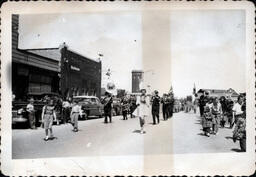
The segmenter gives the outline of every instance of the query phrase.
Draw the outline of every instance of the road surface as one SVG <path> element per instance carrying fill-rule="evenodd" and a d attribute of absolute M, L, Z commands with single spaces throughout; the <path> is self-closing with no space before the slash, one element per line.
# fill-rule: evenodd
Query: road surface
<path fill-rule="evenodd" d="M 12 154 L 13 159 L 34 158 L 62 157 L 79 156 L 125 155 L 161 154 L 205 153 L 218 152 L 237 152 L 239 149 L 239 143 L 233 143 L 231 138 L 232 134 L 232 130 L 227 128 L 219 129 L 219 134 L 216 136 L 207 137 L 203 136 L 200 123 L 200 118 L 198 114 L 180 112 L 174 114 L 173 118 L 163 121 L 162 116 L 158 125 L 152 125 L 152 119 L 150 116 L 146 121 L 146 134 L 140 134 L 139 119 L 137 118 L 128 118 L 128 120 L 122 120 L 122 116 L 117 116 L 113 117 L 113 123 L 109 124 L 103 124 L 104 119 L 102 118 L 92 119 L 83 121 L 79 121 L 79 131 L 76 133 L 72 131 L 72 126 L 69 124 L 53 126 L 53 131 L 56 139 L 48 141 L 44 141 L 44 129 L 40 128 L 36 130 L 24 129 L 13 129 L 12 136 Z"/>

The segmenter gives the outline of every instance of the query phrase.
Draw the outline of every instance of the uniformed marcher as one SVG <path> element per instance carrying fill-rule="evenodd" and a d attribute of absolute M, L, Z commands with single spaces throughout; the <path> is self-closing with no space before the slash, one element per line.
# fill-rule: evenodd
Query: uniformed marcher
<path fill-rule="evenodd" d="M 156 122 L 156 117 L 157 119 L 157 123 L 161 122 L 160 121 L 159 117 L 160 101 L 160 97 L 158 95 L 158 91 L 156 90 L 155 89 L 153 97 L 151 99 L 152 107 L 152 111 L 153 123 L 155 126 Z"/>
<path fill-rule="evenodd" d="M 123 120 L 128 120 L 127 113 L 128 115 L 129 108 L 129 104 L 128 100 L 129 102 L 127 95 L 125 94 L 121 101 L 122 110 Z"/>
<path fill-rule="evenodd" d="M 112 121 L 112 106 L 113 100 L 111 94 L 109 92 L 105 92 L 105 98 L 103 99 L 104 109 L 104 114 L 105 118 L 104 123 L 108 123 L 108 117 L 109 119 L 110 124 Z"/>
<path fill-rule="evenodd" d="M 29 124 L 31 129 L 36 129 L 35 124 L 35 113 L 34 104 L 34 100 L 32 97 L 29 101 L 29 103 L 26 108 L 27 112 L 28 112 L 28 116 Z"/>
<path fill-rule="evenodd" d="M 167 120 L 168 116 L 168 101 L 167 94 L 163 94 L 163 96 L 161 100 L 162 106 L 163 119 L 166 120 Z"/>
<path fill-rule="evenodd" d="M 44 127 L 46 136 L 44 139 L 46 142 L 48 139 L 52 139 L 54 138 L 53 136 L 52 125 L 54 120 L 56 120 L 56 116 L 55 107 L 53 103 L 53 100 L 48 98 L 46 101 L 47 101 L 47 105 L 44 106 L 42 112 L 42 117 L 41 115 L 42 121 L 42 123 Z M 48 131 L 50 131 L 50 138 L 48 135 Z"/>
<path fill-rule="evenodd" d="M 174 98 L 173 93 L 169 93 L 168 96 L 168 118 L 172 118 L 173 114 L 174 100 Z"/>
<path fill-rule="evenodd" d="M 71 119 L 71 122 L 73 126 L 73 130 L 74 132 L 78 132 L 78 121 L 79 115 L 81 111 L 81 107 L 78 105 L 78 101 L 76 100 L 74 100 L 74 103 L 73 103 L 70 115 Z"/>

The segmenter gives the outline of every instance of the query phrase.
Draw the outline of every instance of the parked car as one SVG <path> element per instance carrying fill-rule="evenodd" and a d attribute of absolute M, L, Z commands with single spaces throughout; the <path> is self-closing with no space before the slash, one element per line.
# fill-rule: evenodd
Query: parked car
<path fill-rule="evenodd" d="M 21 101 L 13 101 L 12 104 L 12 125 L 23 124 L 27 124 L 28 127 L 28 115 L 26 109 L 27 102 Z"/>
<path fill-rule="evenodd" d="M 73 99 L 74 100 L 78 101 L 78 103 L 81 107 L 82 112 L 80 114 L 80 118 L 84 119 L 88 119 L 89 116 L 99 116 L 101 118 L 103 116 L 104 112 L 103 108 L 103 104 L 101 103 L 99 98 L 95 96 L 74 96 Z"/>
<path fill-rule="evenodd" d="M 54 100 L 54 104 L 56 107 L 56 115 L 58 120 L 62 121 L 61 110 L 62 103 L 61 98 L 57 93 L 49 92 L 47 92 L 42 93 L 29 93 L 27 96 L 27 98 L 32 98 L 32 96 L 34 100 L 35 118 L 36 119 L 35 122 L 36 126 L 40 126 L 41 122 L 41 115 L 43 106 L 47 103 L 46 102 L 45 98 L 48 97 Z M 12 123 L 13 125 L 22 124 L 28 123 L 28 114 L 26 110 L 26 107 L 29 102 L 27 100 L 25 101 L 16 100 L 12 102 Z"/>

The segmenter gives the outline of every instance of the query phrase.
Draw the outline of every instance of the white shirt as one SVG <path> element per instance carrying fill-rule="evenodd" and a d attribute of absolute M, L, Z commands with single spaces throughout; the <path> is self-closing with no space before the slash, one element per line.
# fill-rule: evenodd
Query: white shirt
<path fill-rule="evenodd" d="M 213 103 L 206 103 L 206 107 L 207 106 L 211 109 L 213 107 Z"/>
<path fill-rule="evenodd" d="M 68 101 L 64 101 L 62 106 L 64 107 L 62 108 L 66 108 L 70 107 L 70 103 Z"/>
<path fill-rule="evenodd" d="M 78 105 L 73 105 L 72 110 L 71 112 L 74 113 L 80 113 L 81 109 L 81 107 L 77 104 Z"/>
<path fill-rule="evenodd" d="M 34 106 L 33 105 L 29 103 L 26 108 L 27 108 L 28 113 L 29 112 L 33 112 L 34 110 Z"/>
<path fill-rule="evenodd" d="M 241 106 L 243 106 L 238 103 L 235 103 L 232 110 L 235 112 L 235 115 L 239 115 L 243 113 L 242 109 L 241 111 Z"/>

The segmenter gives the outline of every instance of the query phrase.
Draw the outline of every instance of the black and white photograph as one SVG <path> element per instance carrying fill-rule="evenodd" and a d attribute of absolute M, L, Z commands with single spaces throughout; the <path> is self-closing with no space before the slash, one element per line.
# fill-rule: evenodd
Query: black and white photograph
<path fill-rule="evenodd" d="M 61 12 L 56 10 L 37 13 L 32 10 L 26 13 L 16 10 L 8 14 L 10 61 L 5 63 L 7 75 L 1 71 L 1 75 L 9 78 L 7 87 L 2 85 L 1 97 L 5 97 L 5 90 L 8 94 L 10 109 L 2 109 L 12 117 L 2 116 L 2 120 L 8 118 L 10 159 L 14 161 L 30 160 L 33 170 L 26 167 L 26 175 L 45 175 L 35 169 L 45 159 L 87 158 L 87 162 L 76 162 L 82 173 L 70 169 L 69 173 L 89 174 L 102 175 L 113 167 L 108 168 L 107 161 L 99 163 L 103 171 L 96 172 L 96 159 L 107 157 L 116 158 L 113 163 L 118 163 L 118 157 L 140 158 L 139 163 L 132 159 L 127 161 L 128 174 L 138 164 L 134 172 L 138 175 L 161 173 L 167 175 L 165 171 L 158 171 L 159 167 L 154 168 L 154 164 L 163 165 L 163 169 L 168 169 L 169 164 L 173 173 L 187 170 L 192 174 L 189 164 L 200 163 L 207 163 L 210 173 L 229 174 L 224 165 L 213 168 L 225 155 L 243 160 L 256 150 L 251 145 L 256 140 L 251 132 L 255 127 L 255 110 L 254 68 L 253 48 L 248 37 L 248 24 L 252 23 L 247 11 L 252 12 L 250 4 L 242 4 L 242 8 L 211 8 L 210 4 L 204 8 L 174 8 L 161 6 L 139 6 L 135 8 L 123 4 L 114 8 L 107 7 L 97 11 L 97 6 L 89 5 L 88 10 L 72 12 L 65 10 Z M 231 160 L 226 164 L 238 163 L 231 171 L 233 175 L 241 171 L 241 175 L 253 172 L 252 165 L 238 167 L 239 161 Z M 94 159 L 92 168 L 87 167 L 90 157 Z M 125 169 L 124 161 L 118 165 L 121 171 Z M 186 160 L 187 156 L 189 160 L 182 166 L 181 159 Z M 24 171 L 17 165 L 11 169 Z M 206 160 L 199 163 L 200 155 Z M 61 161 L 50 163 L 58 166 Z M 246 164 L 255 161 L 252 157 Z M 193 160 L 193 155 L 198 157 Z M 204 169 L 204 174 L 209 174 Z"/>

